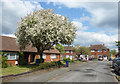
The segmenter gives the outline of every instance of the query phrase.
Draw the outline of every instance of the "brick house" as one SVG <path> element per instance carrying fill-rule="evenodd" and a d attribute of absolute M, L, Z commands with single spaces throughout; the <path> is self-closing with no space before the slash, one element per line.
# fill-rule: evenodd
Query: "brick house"
<path fill-rule="evenodd" d="M 73 46 L 64 46 L 65 54 L 64 53 L 64 58 L 71 58 L 69 59 L 74 60 L 76 56 L 76 52 L 73 50 Z"/>
<path fill-rule="evenodd" d="M 91 55 L 92 58 L 97 58 L 97 60 L 100 56 L 101 57 L 105 60 L 107 60 L 109 55 L 109 49 L 108 48 L 103 45 L 105 44 L 101 44 L 99 45 L 90 45 Z"/>
<path fill-rule="evenodd" d="M 2 52 L 2 51 L 7 53 L 7 62 L 9 66 L 10 62 L 13 66 L 17 64 L 18 64 L 18 59 L 19 57 L 18 52 L 20 52 L 19 46 L 16 44 L 16 42 L 15 38 L 4 36 L 0 36 L 1 41 L 0 39 L 0 44 L 1 48 L 0 46 L 0 52 Z M 44 62 L 48 62 L 61 60 L 60 59 L 60 53 L 55 47 L 51 47 L 53 48 L 49 50 L 45 50 L 43 53 L 43 56 Z M 23 50 L 24 56 L 24 60 L 25 58 L 27 62 L 30 63 L 34 62 L 36 59 L 36 58 L 40 58 L 40 57 L 37 52 L 37 49 L 35 47 L 27 46 L 25 50 Z"/>

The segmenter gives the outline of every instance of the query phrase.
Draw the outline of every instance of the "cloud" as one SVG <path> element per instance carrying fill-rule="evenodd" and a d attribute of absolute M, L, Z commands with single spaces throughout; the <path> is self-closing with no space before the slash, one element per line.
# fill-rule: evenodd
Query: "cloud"
<path fill-rule="evenodd" d="M 13 34 L 2 34 L 2 36 L 6 36 L 15 38 L 17 37 Z"/>
<path fill-rule="evenodd" d="M 2 0 L 2 6 L 1 4 L 2 10 L 2 22 L 0 22 L 0 25 L 2 25 L 2 33 L 5 34 L 13 34 L 16 30 L 17 26 L 17 22 L 19 22 L 22 16 L 23 18 L 27 13 L 31 13 L 35 10 L 38 10 L 42 8 L 40 4 L 36 2 L 25 1 L 17 0 L 16 1 L 12 0 L 8 1 L 10 0 Z"/>
<path fill-rule="evenodd" d="M 104 0 L 108 2 L 104 2 L 103 0 L 103 2 L 99 0 L 94 1 L 96 2 L 90 0 L 80 1 L 76 0 L 72 1 L 74 0 L 67 1 L 63 1 L 59 0 L 55 1 L 52 0 L 50 0 L 54 2 L 54 4 L 61 6 L 59 5 L 63 5 L 69 8 L 85 8 L 87 12 L 88 11 L 91 15 L 91 16 L 89 19 L 87 16 L 87 20 L 89 20 L 91 25 L 95 27 L 102 28 L 100 27 L 105 28 L 110 28 L 108 27 L 113 28 L 117 28 L 117 25 L 118 21 L 117 23 L 118 19 L 117 21 L 118 15 L 117 16 L 118 12 L 118 0 L 115 1 L 117 2 L 109 2 L 113 0 L 108 1 L 110 0 Z"/>
<path fill-rule="evenodd" d="M 83 24 L 81 22 L 77 21 L 76 22 L 75 20 L 71 22 L 76 26 L 78 30 L 87 30 L 89 28 L 87 27 L 83 27 Z"/>
<path fill-rule="evenodd" d="M 116 41 L 118 40 L 117 36 L 118 38 L 117 34 L 115 35 L 110 35 L 112 36 L 108 35 L 104 34 L 106 33 L 100 32 L 101 33 L 97 32 L 89 32 L 81 31 L 77 31 L 77 35 L 75 40 L 74 43 L 75 44 L 77 44 L 83 46 L 90 46 L 92 44 L 106 44 L 104 45 L 111 49 L 115 49 L 118 48 L 114 45 L 116 45 L 115 42 Z"/>
<path fill-rule="evenodd" d="M 118 34 L 116 33 L 117 34 L 113 34 L 107 35 L 106 32 L 104 32 L 108 30 L 106 30 L 102 31 L 102 30 L 98 32 L 87 32 L 84 30 L 88 30 L 88 26 L 86 27 L 87 26 L 84 27 L 82 23 L 79 21 L 75 19 L 75 20 L 72 21 L 73 23 L 77 28 L 77 33 L 76 31 L 77 35 L 74 41 L 74 45 L 79 44 L 77 45 L 84 46 L 90 46 L 91 44 L 95 45 L 93 44 L 106 44 L 104 45 L 111 49 L 116 49 L 117 51 L 117 47 L 115 41 L 118 41 Z M 111 33 L 112 32 L 110 31 L 115 31 L 111 29 L 111 30 L 110 29 L 107 33 Z"/>
<path fill-rule="evenodd" d="M 86 10 L 89 14 L 89 16 L 82 15 L 84 16 L 80 18 L 77 18 L 77 20 L 73 21 L 76 26 L 78 27 L 77 34 L 74 44 L 78 44 L 82 46 L 82 45 L 85 46 L 90 46 L 90 44 L 104 44 L 109 48 L 113 49 L 117 49 L 116 44 L 115 46 L 115 41 L 119 40 L 118 39 L 118 0 L 112 1 L 114 0 L 103 0 L 105 1 L 101 0 L 69 0 L 65 1 L 61 0 L 53 1 L 54 0 L 49 0 L 49 2 L 54 2 L 55 5 L 61 6 L 63 5 L 69 8 L 81 8 L 81 9 L 85 8 L 85 12 Z M 99 28 L 100 31 L 96 32 L 88 32 L 84 31 L 85 29 L 82 23 L 85 21 L 89 21 L 91 27 L 98 28 Z M 88 28 L 87 26 L 86 31 Z"/>

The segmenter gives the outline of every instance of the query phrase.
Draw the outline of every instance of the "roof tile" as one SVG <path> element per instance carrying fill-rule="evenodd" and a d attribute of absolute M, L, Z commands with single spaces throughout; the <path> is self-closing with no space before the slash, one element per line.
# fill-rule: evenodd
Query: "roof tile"
<path fill-rule="evenodd" d="M 0 46 L 3 46 L 1 47 L 0 47 L 0 51 L 15 51 L 19 52 L 20 51 L 19 46 L 16 42 L 15 38 L 10 37 L 6 36 L 0 36 Z M 23 49 L 22 51 L 25 52 L 37 52 L 37 49 L 36 48 L 31 46 L 27 46 L 24 51 Z M 45 50 L 44 53 L 53 53 L 57 54 L 60 53 L 54 46 L 53 48 L 55 49 Z"/>

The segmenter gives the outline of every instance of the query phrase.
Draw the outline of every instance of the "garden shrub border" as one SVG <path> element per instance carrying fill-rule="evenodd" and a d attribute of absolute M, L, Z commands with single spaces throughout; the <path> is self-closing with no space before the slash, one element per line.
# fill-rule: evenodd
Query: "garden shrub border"
<path fill-rule="evenodd" d="M 57 68 L 64 67 L 66 65 L 64 64 L 60 61 L 56 61 L 58 62 L 47 62 L 39 64 L 39 65 L 31 70 L 31 71 L 35 71 L 44 69 Z"/>

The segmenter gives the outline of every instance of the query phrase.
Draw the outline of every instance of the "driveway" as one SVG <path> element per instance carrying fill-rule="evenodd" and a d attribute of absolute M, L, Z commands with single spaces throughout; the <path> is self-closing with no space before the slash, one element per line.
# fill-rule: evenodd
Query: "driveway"
<path fill-rule="evenodd" d="M 62 68 L 50 71 L 43 73 L 38 73 L 31 76 L 22 77 L 14 80 L 8 81 L 11 82 L 116 82 L 115 79 L 111 73 L 110 68 L 110 66 L 111 62 L 105 61 L 90 61 L 88 62 L 75 64 L 68 68 Z"/>

